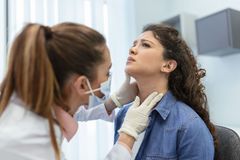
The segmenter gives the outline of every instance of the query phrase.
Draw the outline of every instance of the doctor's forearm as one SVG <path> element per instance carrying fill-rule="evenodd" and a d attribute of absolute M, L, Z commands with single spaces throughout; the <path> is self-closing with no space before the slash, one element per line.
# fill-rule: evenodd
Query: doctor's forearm
<path fill-rule="evenodd" d="M 104 105 L 108 114 L 110 115 L 115 108 L 117 108 L 117 107 L 113 101 L 112 102 L 111 98 L 107 99 L 104 103 Z"/>
<path fill-rule="evenodd" d="M 135 140 L 135 138 L 123 132 L 121 132 L 119 136 L 118 143 L 122 145 L 129 150 L 130 154 L 131 153 Z"/>

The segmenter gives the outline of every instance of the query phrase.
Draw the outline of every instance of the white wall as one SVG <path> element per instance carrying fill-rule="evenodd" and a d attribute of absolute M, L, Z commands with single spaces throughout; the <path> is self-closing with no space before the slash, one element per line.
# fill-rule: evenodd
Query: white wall
<path fill-rule="evenodd" d="M 207 75 L 204 81 L 209 101 L 210 113 L 212 120 L 217 124 L 234 127 L 240 128 L 240 119 L 239 117 L 240 109 L 240 58 L 240 53 L 235 55 L 220 57 L 198 56 L 198 59 L 201 66 L 207 70 Z M 199 18 L 213 13 L 229 7 L 240 11 L 240 5 L 239 0 L 204 0 L 200 1 L 184 0 L 151 0 L 147 1 L 143 0 L 135 0 L 136 28 L 136 33 L 140 33 L 142 26 L 150 22 L 159 22 L 162 20 L 164 20 L 180 13 L 188 13 L 196 15 Z"/>
<path fill-rule="evenodd" d="M 149 23 L 155 22 L 159 22 L 164 16 L 167 12 L 167 8 L 165 6 L 165 1 L 163 0 L 134 0 L 135 4 L 135 9 L 134 7 L 135 15 L 135 21 L 136 27 L 135 36 L 137 36 L 141 31 L 143 26 Z"/>
<path fill-rule="evenodd" d="M 2 80 L 5 72 L 6 56 L 6 44 L 5 39 L 6 41 L 5 36 L 6 38 L 5 33 L 6 35 L 5 28 L 5 24 L 4 26 L 5 18 L 5 0 L 0 0 L 0 25 L 1 23 L 0 28 L 0 84 Z"/>
<path fill-rule="evenodd" d="M 124 0 L 120 1 L 116 1 L 108 0 L 109 10 L 109 29 L 108 42 L 111 54 L 112 62 L 113 66 L 112 67 L 113 75 L 112 86 L 112 90 L 114 91 L 119 88 L 123 81 L 125 76 L 124 71 L 125 65 L 127 60 L 129 48 L 132 44 L 133 40 L 135 37 L 135 19 L 133 11 L 134 9 L 134 5 L 133 1 Z"/>

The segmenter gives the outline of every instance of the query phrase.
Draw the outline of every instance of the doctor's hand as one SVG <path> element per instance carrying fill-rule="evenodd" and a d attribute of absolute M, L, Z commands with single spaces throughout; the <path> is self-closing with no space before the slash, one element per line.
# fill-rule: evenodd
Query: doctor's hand
<path fill-rule="evenodd" d="M 130 76 L 126 73 L 125 72 L 125 77 L 126 77 L 124 82 L 118 90 L 110 96 L 111 97 L 104 102 L 104 103 L 107 113 L 108 111 L 109 116 L 115 108 L 118 107 L 122 107 L 123 105 L 133 101 L 136 96 L 137 96 L 138 90 L 137 84 L 136 82 L 130 83 Z"/>
<path fill-rule="evenodd" d="M 130 83 L 130 77 L 126 72 L 125 75 L 125 80 L 123 84 L 121 86 L 116 92 L 111 95 L 111 98 L 113 102 L 114 102 L 117 107 L 122 107 L 123 105 L 133 101 L 135 97 L 136 97 L 138 92 L 138 88 L 136 82 Z"/>
<path fill-rule="evenodd" d="M 124 119 L 124 121 L 121 128 L 120 128 L 118 132 L 121 133 L 121 132 L 126 133 L 126 134 L 131 136 L 136 140 L 139 134 L 143 132 L 146 128 L 148 126 L 149 116 L 150 113 L 153 107 L 160 101 L 163 96 L 163 94 L 161 93 L 153 92 L 153 93 L 149 95 L 141 105 L 140 106 L 140 101 L 139 97 L 136 97 L 135 101 L 134 101 L 132 106 L 129 108 Z"/>

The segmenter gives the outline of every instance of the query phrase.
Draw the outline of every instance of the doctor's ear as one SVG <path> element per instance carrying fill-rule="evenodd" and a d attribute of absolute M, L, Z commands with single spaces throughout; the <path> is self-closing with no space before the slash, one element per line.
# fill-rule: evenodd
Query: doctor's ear
<path fill-rule="evenodd" d="M 174 60 L 167 60 L 163 65 L 161 69 L 162 72 L 169 73 L 175 70 L 177 66 L 177 62 Z"/>
<path fill-rule="evenodd" d="M 78 94 L 83 95 L 81 94 L 85 94 L 85 92 L 89 91 L 89 88 L 87 84 L 87 80 L 88 80 L 86 76 L 80 76 L 78 77 L 77 77 L 73 83 L 73 85 L 75 89 L 78 93 Z"/>

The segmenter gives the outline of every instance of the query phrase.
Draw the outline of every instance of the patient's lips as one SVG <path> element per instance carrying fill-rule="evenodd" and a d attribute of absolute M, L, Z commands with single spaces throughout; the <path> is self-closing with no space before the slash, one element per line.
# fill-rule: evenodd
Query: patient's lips
<path fill-rule="evenodd" d="M 127 60 L 127 64 L 133 62 L 135 62 L 135 59 L 130 56 L 129 56 Z"/>

